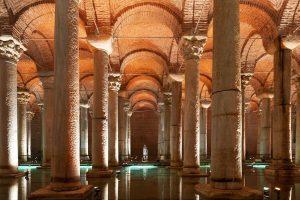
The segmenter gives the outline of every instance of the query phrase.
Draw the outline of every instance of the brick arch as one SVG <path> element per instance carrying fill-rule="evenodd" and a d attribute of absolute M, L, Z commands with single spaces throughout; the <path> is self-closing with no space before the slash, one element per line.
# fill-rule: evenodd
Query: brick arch
<path fill-rule="evenodd" d="M 157 109 L 157 105 L 154 103 L 150 101 L 144 100 L 142 101 L 140 101 L 135 104 L 132 109 L 134 111 L 132 112 L 138 111 L 153 110 L 153 111 Z"/>
<path fill-rule="evenodd" d="M 131 95 L 130 100 L 131 105 L 134 105 L 139 102 L 145 100 L 153 102 L 156 104 L 158 103 L 157 100 L 157 95 L 154 93 L 150 91 L 144 90 L 139 90 L 141 91 L 137 91 Z"/>
<path fill-rule="evenodd" d="M 156 94 L 158 94 L 159 93 L 161 89 L 161 85 L 159 81 L 153 77 L 151 76 L 144 75 L 140 75 L 140 76 L 135 77 L 129 81 L 126 87 L 126 91 L 127 91 L 129 95 L 127 96 L 131 96 L 134 92 L 141 90 L 147 90 L 151 91 Z"/>

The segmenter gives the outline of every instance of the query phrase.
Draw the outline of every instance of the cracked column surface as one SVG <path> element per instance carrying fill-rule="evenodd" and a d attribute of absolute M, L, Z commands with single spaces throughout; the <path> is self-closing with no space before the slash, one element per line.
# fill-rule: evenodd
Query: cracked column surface
<path fill-rule="evenodd" d="M 87 173 L 87 177 L 91 178 L 102 177 L 108 177 L 112 175 L 112 170 L 108 170 L 108 138 L 109 140 L 108 131 L 108 85 L 108 72 L 109 56 L 104 50 L 100 50 L 96 49 L 94 53 L 94 87 L 93 104 L 92 139 L 92 169 Z"/>
<path fill-rule="evenodd" d="M 26 113 L 27 123 L 27 154 L 28 158 L 31 158 L 31 129 L 32 121 L 35 115 L 35 113 L 31 111 L 27 111 Z"/>
<path fill-rule="evenodd" d="M 184 150 L 183 165 L 183 169 L 181 174 L 184 176 L 200 176 L 200 157 L 199 153 L 200 149 L 199 145 L 200 143 L 199 125 L 200 115 L 200 92 L 199 83 L 200 79 L 199 58 L 203 50 L 203 46 L 205 45 L 206 39 L 205 37 L 184 37 L 182 40 L 182 52 L 184 57 L 185 77 L 185 91 L 184 114 Z"/>
<path fill-rule="evenodd" d="M 181 112 L 181 108 L 182 88 L 182 83 L 180 82 L 174 81 L 171 86 L 172 90 L 172 96 L 171 113 L 171 117 L 170 122 L 171 120 L 170 135 L 170 142 L 171 164 L 170 162 L 171 167 L 178 167 L 182 166 L 182 139 Z"/>
<path fill-rule="evenodd" d="M 6 36 L 2 35 L 0 38 L 0 100 L 0 139 L 1 143 L 0 148 L 0 177 L 7 176 L 18 176 L 23 174 L 17 171 L 18 163 L 18 133 L 17 126 L 18 128 L 17 109 L 17 67 L 16 65 L 22 53 L 25 49 L 20 42 L 16 40 L 11 36 Z"/>
<path fill-rule="evenodd" d="M 277 50 L 274 55 L 274 108 L 273 121 L 274 119 L 273 128 L 273 153 L 272 162 L 270 166 L 265 170 L 265 174 L 269 176 L 277 177 L 281 177 L 290 179 L 295 178 L 300 175 L 300 169 L 295 167 L 292 160 L 292 145 L 291 122 L 291 73 L 292 55 L 292 51 L 283 47 L 281 39 L 280 37 L 276 42 Z"/>
<path fill-rule="evenodd" d="M 209 100 L 205 100 L 205 99 L 200 101 L 201 106 L 200 111 L 200 157 L 203 156 L 203 158 L 207 159 L 208 151 L 207 146 L 208 142 L 208 138 L 207 133 L 208 135 L 207 126 L 207 111 L 211 104 L 211 101 Z"/>
<path fill-rule="evenodd" d="M 120 78 L 119 74 L 111 74 L 109 77 L 109 95 L 108 116 L 108 120 L 109 140 L 109 166 L 113 167 L 117 167 L 119 164 L 119 146 L 118 142 L 119 138 L 118 127 L 118 92 L 121 86 L 120 82 Z"/>
<path fill-rule="evenodd" d="M 18 101 L 18 141 L 19 155 L 19 159 L 20 163 L 23 163 L 27 161 L 27 118 L 26 113 L 27 105 L 29 101 L 30 97 L 30 93 L 27 91 L 22 89 L 18 89 L 17 97 Z"/>
<path fill-rule="evenodd" d="M 89 160 L 88 145 L 88 114 L 89 104 L 86 102 L 81 102 L 80 105 L 80 155 L 82 160 Z"/>
<path fill-rule="evenodd" d="M 242 106 L 241 103 L 242 99 L 241 92 L 241 73 L 240 50 L 240 21 L 239 0 L 214 0 L 214 11 L 213 34 L 214 43 L 213 56 L 213 62 L 212 79 L 213 83 L 212 94 L 212 103 L 211 107 L 212 111 L 211 161 L 211 172 L 210 185 L 200 184 L 196 186 L 196 190 L 200 195 L 200 197 L 213 199 L 223 197 L 227 199 L 262 199 L 262 193 L 258 191 L 243 187 L 242 172 L 242 152 L 241 113 Z"/>

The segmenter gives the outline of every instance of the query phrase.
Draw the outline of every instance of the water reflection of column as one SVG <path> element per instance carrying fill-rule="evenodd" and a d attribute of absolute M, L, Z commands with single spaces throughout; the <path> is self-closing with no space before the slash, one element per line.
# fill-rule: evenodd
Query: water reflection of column
<path fill-rule="evenodd" d="M 172 199 L 180 199 L 180 193 L 181 189 L 180 180 L 181 178 L 175 174 L 170 174 L 170 194 L 169 198 Z"/>
<path fill-rule="evenodd" d="M 19 199 L 18 196 L 18 179 L 12 178 L 8 178 L 6 179 L 0 179 L 0 192 L 1 196 L 3 195 L 8 200 L 15 200 Z"/>
<path fill-rule="evenodd" d="M 118 178 L 115 177 L 112 181 L 111 180 L 108 186 L 109 192 L 109 200 L 117 200 L 119 199 L 118 195 L 119 191 L 118 189 L 119 187 Z"/>
<path fill-rule="evenodd" d="M 109 192 L 108 194 L 108 183 L 105 183 L 101 188 L 100 196 L 101 194 L 100 200 L 108 200 L 109 199 L 108 196 Z"/>
<path fill-rule="evenodd" d="M 125 187 L 126 193 L 125 191 L 126 196 L 125 196 L 126 198 L 124 199 L 129 200 L 131 199 L 130 190 L 131 173 L 131 172 L 129 168 L 127 172 L 126 171 L 125 180 Z"/>
<path fill-rule="evenodd" d="M 20 179 L 19 180 L 20 196 L 21 198 L 18 199 L 25 200 L 27 199 L 27 190 L 28 192 L 27 187 L 27 180 L 23 177 Z"/>

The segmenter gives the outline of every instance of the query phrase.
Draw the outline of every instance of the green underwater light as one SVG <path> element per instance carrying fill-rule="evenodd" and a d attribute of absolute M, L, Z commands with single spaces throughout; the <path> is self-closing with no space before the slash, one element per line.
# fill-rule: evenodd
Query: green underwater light
<path fill-rule="evenodd" d="M 157 166 L 153 165 L 132 165 L 134 166 L 129 166 L 128 169 L 133 170 L 137 170 L 150 169 L 154 169 L 159 168 Z"/>
<path fill-rule="evenodd" d="M 18 170 L 21 171 L 25 171 L 37 169 L 39 166 L 33 165 L 35 166 L 29 165 L 20 165 L 22 166 L 18 166 Z"/>

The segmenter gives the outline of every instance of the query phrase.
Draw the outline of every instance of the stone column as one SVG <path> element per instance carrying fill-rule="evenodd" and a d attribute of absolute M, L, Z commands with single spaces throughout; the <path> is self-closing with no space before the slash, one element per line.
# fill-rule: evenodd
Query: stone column
<path fill-rule="evenodd" d="M 300 164 L 300 77 L 297 77 L 296 81 L 297 87 L 297 95 L 296 110 L 297 108 L 296 115 L 297 115 L 296 118 L 296 151 L 295 160 L 295 164 L 299 166 Z"/>
<path fill-rule="evenodd" d="M 80 109 L 79 76 L 79 56 L 78 21 L 79 17 L 78 4 L 78 0 L 55 1 L 55 38 L 54 42 L 55 48 L 54 64 L 55 68 L 54 89 L 54 110 L 55 116 L 53 119 L 52 146 L 51 173 L 51 181 L 50 186 L 39 190 L 31 194 L 31 199 L 38 199 L 49 197 L 56 199 L 60 199 L 66 195 L 71 199 L 80 196 L 84 197 L 91 192 L 92 186 L 81 186 L 80 179 L 80 124 L 79 125 Z M 76 190 L 76 192 L 70 192 Z"/>
<path fill-rule="evenodd" d="M 30 98 L 30 93 L 25 90 L 19 89 L 17 95 L 18 95 L 17 100 L 18 98 L 18 141 L 19 155 L 20 163 L 23 163 L 27 161 L 27 125 L 26 108 Z"/>
<path fill-rule="evenodd" d="M 31 125 L 34 115 L 36 114 L 33 112 L 29 111 L 28 110 L 26 114 L 27 118 L 27 154 L 28 158 L 31 158 L 31 127 L 32 123 Z"/>
<path fill-rule="evenodd" d="M 166 92 L 164 94 L 164 133 L 163 140 L 164 138 L 163 146 L 164 156 L 163 154 L 164 161 L 170 161 L 170 131 L 171 125 L 170 127 L 171 120 L 170 122 L 171 114 L 171 93 L 167 92 Z"/>
<path fill-rule="evenodd" d="M 108 116 L 108 120 L 109 140 L 109 166 L 113 167 L 117 167 L 119 164 L 119 149 L 118 142 L 119 138 L 118 127 L 118 92 L 121 86 L 120 81 L 120 75 L 118 74 L 111 74 L 109 77 L 109 95 Z"/>
<path fill-rule="evenodd" d="M 204 100 L 200 100 L 201 109 L 200 110 L 200 156 L 203 156 L 203 158 L 207 159 L 208 152 L 207 143 L 208 138 L 207 133 L 207 111 L 211 104 L 211 101 L 206 99 L 202 99 Z"/>
<path fill-rule="evenodd" d="M 241 82 L 241 87 L 242 105 L 242 117 L 241 115 L 242 121 L 242 161 L 245 162 L 247 158 L 246 157 L 246 103 L 247 105 L 246 99 L 246 95 L 245 91 L 248 84 L 253 75 L 252 73 L 246 72 L 245 68 L 247 69 L 251 68 L 250 69 L 254 71 L 254 67 L 251 67 L 253 66 L 249 64 L 250 66 L 248 67 L 247 65 L 242 67 Z"/>
<path fill-rule="evenodd" d="M 266 175 L 278 177 L 284 177 L 290 179 L 297 177 L 299 174 L 299 169 L 295 168 L 292 162 L 292 145 L 291 122 L 291 72 L 292 54 L 291 50 L 282 47 L 281 37 L 276 42 L 277 50 L 274 55 L 274 109 L 273 138 L 273 157 L 271 165 L 265 170 Z"/>
<path fill-rule="evenodd" d="M 17 104 L 17 67 L 16 65 L 22 53 L 25 49 L 22 44 L 10 36 L 6 36 L 2 35 L 0 38 L 0 97 L 0 139 L 1 143 L 0 148 L 0 177 L 7 176 L 18 176 L 23 174 L 17 171 L 18 163 L 18 135 Z"/>
<path fill-rule="evenodd" d="M 260 128 L 260 132 L 258 140 L 258 153 L 261 159 L 270 159 L 271 157 L 271 98 L 273 98 L 273 94 L 270 89 L 264 88 L 262 88 L 258 90 L 258 92 L 257 96 L 260 100 L 261 108 Z"/>
<path fill-rule="evenodd" d="M 199 128 L 200 100 L 200 90 L 199 86 L 200 76 L 199 61 L 199 57 L 203 50 L 203 47 L 206 41 L 206 38 L 198 37 L 184 37 L 182 40 L 182 52 L 184 57 L 185 75 L 185 91 L 184 114 L 184 152 L 183 167 L 182 176 L 200 176 L 200 146 L 199 148 L 200 140 Z"/>
<path fill-rule="evenodd" d="M 212 199 L 219 198 L 223 196 L 229 199 L 262 199 L 262 194 L 260 192 L 243 187 L 242 172 L 242 156 L 241 109 L 241 73 L 240 50 L 240 19 L 239 0 L 214 0 L 214 12 L 213 37 L 214 43 L 212 79 L 213 84 L 212 93 L 212 109 L 211 166 L 211 176 L 210 185 L 197 185 L 196 190 L 200 195 L 204 199 L 208 197 Z"/>
<path fill-rule="evenodd" d="M 80 105 L 80 155 L 82 160 L 89 160 L 88 145 L 88 114 L 89 104 L 86 102 L 81 102 Z"/>
<path fill-rule="evenodd" d="M 126 150 L 127 154 L 126 152 L 128 158 L 132 157 L 131 156 L 131 117 L 133 113 L 130 109 L 128 112 L 127 110 L 127 126 L 126 131 L 127 129 L 126 134 Z"/>
<path fill-rule="evenodd" d="M 119 116 L 119 151 L 121 161 L 124 161 L 128 159 L 126 152 L 126 129 L 127 119 L 127 115 L 124 108 L 125 106 L 125 100 L 121 100 L 121 98 L 119 98 L 119 110 L 118 108 Z"/>
<path fill-rule="evenodd" d="M 159 161 L 163 161 L 165 160 L 164 151 L 164 121 L 165 115 L 164 108 L 164 104 L 165 103 L 161 102 L 159 103 L 158 104 L 159 120 L 158 128 L 159 126 L 158 133 L 158 159 Z"/>
<path fill-rule="evenodd" d="M 94 55 L 94 90 L 93 99 L 93 116 L 92 145 L 92 170 L 87 173 L 87 178 L 106 177 L 110 177 L 113 172 L 108 169 L 108 96 L 108 71 L 109 57 L 107 53 L 103 50 L 95 50 Z"/>
<path fill-rule="evenodd" d="M 54 97 L 53 80 L 51 81 L 43 84 L 44 86 L 44 135 L 42 139 L 43 147 L 43 149 L 42 168 L 49 168 L 51 165 L 51 160 L 52 148 L 51 146 L 52 142 L 53 130 L 54 110 Z"/>
<path fill-rule="evenodd" d="M 171 113 L 170 122 L 171 120 L 170 139 L 171 160 L 170 166 L 171 164 L 171 167 L 178 167 L 182 166 L 182 144 L 181 113 L 181 109 L 182 89 L 182 83 L 180 82 L 174 81 L 171 86 L 172 90 L 172 98 Z"/>
<path fill-rule="evenodd" d="M 41 118 L 41 149 L 40 149 L 42 154 L 40 155 L 42 160 L 42 165 L 43 163 L 44 152 L 45 146 L 45 124 L 46 126 L 45 121 L 45 116 L 44 103 L 40 102 L 39 104 L 38 102 L 39 109 L 41 110 L 39 110 Z"/>

